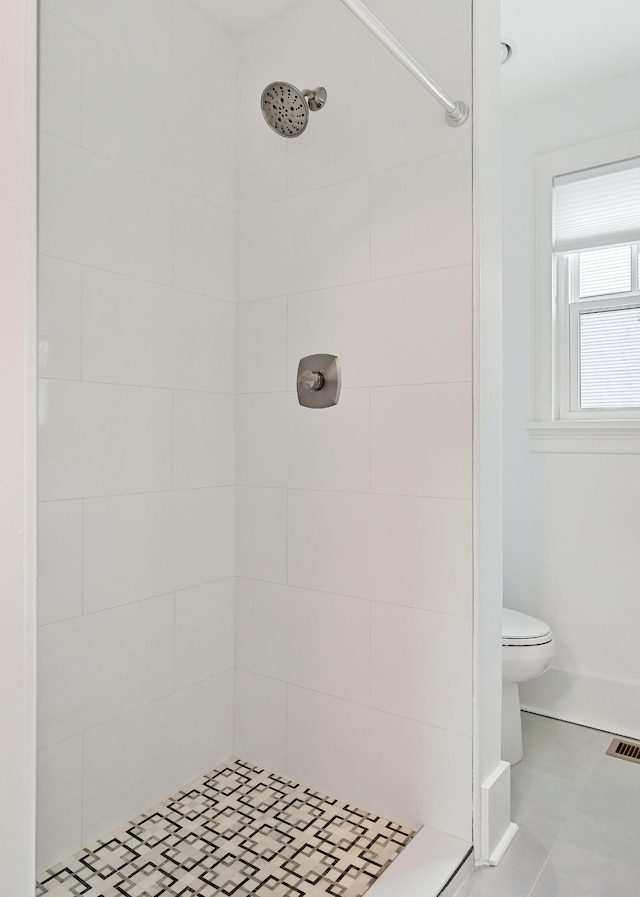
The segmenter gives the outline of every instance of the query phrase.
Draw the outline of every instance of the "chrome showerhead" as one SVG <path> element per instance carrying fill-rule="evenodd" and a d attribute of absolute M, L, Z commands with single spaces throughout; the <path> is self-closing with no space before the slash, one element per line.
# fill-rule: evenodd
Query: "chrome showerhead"
<path fill-rule="evenodd" d="M 299 90 L 288 82 L 273 82 L 266 87 L 262 94 L 261 101 L 261 110 L 267 124 L 279 135 L 289 138 L 300 136 L 306 129 L 309 117 L 309 111 L 318 111 L 326 104 L 327 94 L 326 90 L 320 87 L 313 90 Z"/>

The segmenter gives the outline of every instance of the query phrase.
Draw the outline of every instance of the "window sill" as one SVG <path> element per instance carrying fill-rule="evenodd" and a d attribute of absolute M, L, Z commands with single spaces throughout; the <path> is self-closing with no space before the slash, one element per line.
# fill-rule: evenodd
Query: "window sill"
<path fill-rule="evenodd" d="M 572 453 L 623 453 L 640 454 L 640 420 L 628 420 L 586 421 L 535 421 L 527 424 L 530 440 L 531 452 Z"/>

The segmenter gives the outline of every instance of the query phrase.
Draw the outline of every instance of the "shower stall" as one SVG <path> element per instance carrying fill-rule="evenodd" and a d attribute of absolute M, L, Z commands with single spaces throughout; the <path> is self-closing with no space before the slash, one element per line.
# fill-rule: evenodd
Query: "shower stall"
<path fill-rule="evenodd" d="M 418 833 L 373 888 L 400 895 L 418 865 L 420 893 L 436 895 L 471 851 L 473 795 L 474 564 L 474 260 L 471 2 L 427 3 L 416 0 L 320 0 L 41 0 L 39 13 L 38 572 L 37 893 L 74 895 L 71 879 L 104 844 L 119 844 L 109 863 L 122 863 L 134 828 L 179 810 L 194 826 L 203 794 L 215 805 L 233 777 L 244 808 L 253 789 L 289 794 L 301 813 L 318 819 L 325 802 L 345 813 L 393 827 L 382 868 Z M 338 374 L 308 358 L 337 358 Z M 357 894 L 342 882 L 332 894 Z"/>

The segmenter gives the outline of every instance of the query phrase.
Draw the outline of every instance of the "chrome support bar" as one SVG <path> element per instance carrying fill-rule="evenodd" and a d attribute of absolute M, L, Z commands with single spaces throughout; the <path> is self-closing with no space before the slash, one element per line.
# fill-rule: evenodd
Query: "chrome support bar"
<path fill-rule="evenodd" d="M 458 127 L 466 122 L 470 113 L 469 107 L 465 102 L 452 100 L 441 87 L 437 84 L 375 15 L 368 8 L 361 0 L 342 0 L 343 3 L 367 28 L 432 95 L 446 110 L 446 119 L 448 124 L 453 127 Z"/>

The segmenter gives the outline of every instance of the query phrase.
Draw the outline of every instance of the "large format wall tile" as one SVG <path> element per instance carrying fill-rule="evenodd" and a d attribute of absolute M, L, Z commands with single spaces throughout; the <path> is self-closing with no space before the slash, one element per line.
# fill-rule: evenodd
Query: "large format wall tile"
<path fill-rule="evenodd" d="M 68 501 L 40 502 L 38 508 L 38 618 L 39 626 L 81 615 L 83 598 L 82 591 L 83 545 L 82 526 L 83 514 L 82 501 Z"/>
<path fill-rule="evenodd" d="M 238 217 L 238 262 L 237 277 L 238 299 L 243 300 L 264 298 L 365 280 L 369 275 L 369 185 L 367 179 L 360 179 L 240 213 Z"/>
<path fill-rule="evenodd" d="M 40 20 L 40 44 L 41 48 L 39 88 L 40 106 L 40 126 L 43 131 L 79 145 L 82 137 L 81 99 L 82 35 L 80 31 L 43 10 Z"/>
<path fill-rule="evenodd" d="M 222 127 L 215 111 L 167 82 L 96 41 L 85 39 L 83 53 L 83 147 L 228 208 L 235 206 L 234 178 L 229 176 L 234 171 L 234 130 L 226 125 Z"/>
<path fill-rule="evenodd" d="M 234 753 L 250 762 L 256 763 L 281 774 L 286 774 L 287 688 L 286 683 L 240 669 L 235 669 L 235 720 Z"/>
<path fill-rule="evenodd" d="M 83 813 L 83 842 L 87 843 L 169 794 L 231 755 L 233 748 L 233 671 L 228 671 L 112 721 L 85 733 Z"/>
<path fill-rule="evenodd" d="M 453 266 L 470 264 L 472 255 L 471 178 L 471 151 L 466 149 L 430 158 L 374 175 L 371 179 L 371 231 L 372 277 L 383 277 Z"/>
<path fill-rule="evenodd" d="M 47 869 L 62 857 L 71 855 L 82 847 L 82 766 L 83 760 L 82 737 L 80 735 L 39 751 L 37 755 L 37 782 L 36 787 L 37 805 L 36 870 Z"/>
<path fill-rule="evenodd" d="M 173 232 L 174 246 L 174 284 L 181 289 L 233 302 L 235 296 L 235 219 L 233 213 L 218 206 L 182 192 L 176 192 L 174 196 Z"/>
<path fill-rule="evenodd" d="M 371 395 L 371 480 L 373 492 L 471 499 L 472 491 L 472 391 L 470 382 L 373 389 Z"/>
<path fill-rule="evenodd" d="M 371 610 L 371 705 L 381 710 L 471 736 L 472 684 L 472 627 L 470 619 L 408 608 L 374 603 Z"/>
<path fill-rule="evenodd" d="M 166 391 L 72 381 L 41 380 L 39 399 L 39 494 L 41 500 L 62 499 L 109 494 L 141 492 L 165 489 L 171 487 L 171 395 Z"/>
<path fill-rule="evenodd" d="M 86 380 L 230 393 L 234 392 L 234 308 L 230 304 L 194 294 L 85 267 L 82 276 L 83 304 L 83 373 Z"/>
<path fill-rule="evenodd" d="M 235 611 L 234 580 L 230 578 L 217 583 L 213 583 L 176 593 L 175 622 L 175 689 L 182 689 L 234 667 L 234 617 Z"/>
<path fill-rule="evenodd" d="M 414 828 L 426 824 L 471 841 L 471 737 L 449 732 L 346 701 L 293 686 L 288 687 L 288 708 L 287 774 L 322 791 L 340 795 L 346 800 Z"/>
<path fill-rule="evenodd" d="M 239 303 L 237 307 L 237 356 L 236 361 L 237 383 L 237 392 L 242 393 L 271 392 L 287 390 L 287 297 L 278 297 L 258 301 Z"/>
<path fill-rule="evenodd" d="M 369 702 L 369 604 L 362 600 L 294 589 L 285 586 L 240 579 L 238 583 L 236 618 L 236 661 L 239 668 L 363 703 Z"/>
<path fill-rule="evenodd" d="M 82 296 L 81 266 L 72 263 L 41 255 L 39 261 L 38 278 L 38 367 L 40 376 L 64 379 L 81 379 Z"/>
<path fill-rule="evenodd" d="M 343 390 L 339 404 L 328 409 L 314 410 L 299 406 L 295 392 L 238 396 L 237 429 L 237 480 L 241 485 L 276 486 L 293 488 L 365 491 L 369 489 L 369 390 Z"/>
<path fill-rule="evenodd" d="M 467 616 L 471 614 L 472 565 L 471 561 L 472 519 L 470 502 L 393 496 L 291 491 L 289 495 L 289 550 L 288 554 L 289 584 L 299 587 L 372 599 L 383 602 Z"/>
<path fill-rule="evenodd" d="M 236 572 L 239 577 L 283 583 L 287 582 L 287 491 L 283 489 L 237 486 L 236 491 Z"/>
<path fill-rule="evenodd" d="M 125 492 L 139 492 L 169 488 L 171 481 L 171 396 L 165 391 L 71 381 L 41 380 L 39 399 L 39 494 L 41 500 L 62 499 Z"/>
<path fill-rule="evenodd" d="M 41 628 L 39 639 L 39 679 L 38 683 L 40 707 L 39 736 L 41 746 L 45 747 L 169 694 L 173 689 L 173 629 L 174 601 L 171 595 L 125 607 L 81 617 Z"/>
<path fill-rule="evenodd" d="M 344 387 L 382 386 L 470 380 L 472 335 L 471 268 L 464 266 L 366 282 L 290 296 L 288 306 L 288 386 L 293 389 L 298 359 L 318 350 L 318 346 L 341 357 Z"/>
<path fill-rule="evenodd" d="M 40 249 L 45 254 L 161 283 L 169 283 L 171 279 L 172 237 L 172 189 L 162 183 L 58 139 L 42 134 L 40 146 Z"/>
<path fill-rule="evenodd" d="M 235 481 L 235 396 L 196 392 L 173 391 L 173 484 L 175 489 L 233 485 Z"/>
<path fill-rule="evenodd" d="M 109 0 L 108 4 L 100 0 L 80 0 L 82 7 L 81 25 L 87 34 L 144 67 L 166 78 L 170 77 L 171 59 L 171 32 L 172 0 Z M 68 3 L 74 0 L 61 0 Z"/>
<path fill-rule="evenodd" d="M 232 486 L 101 498 L 84 501 L 84 581 L 85 611 L 94 611 L 227 578 L 234 573 L 234 491 Z"/>

